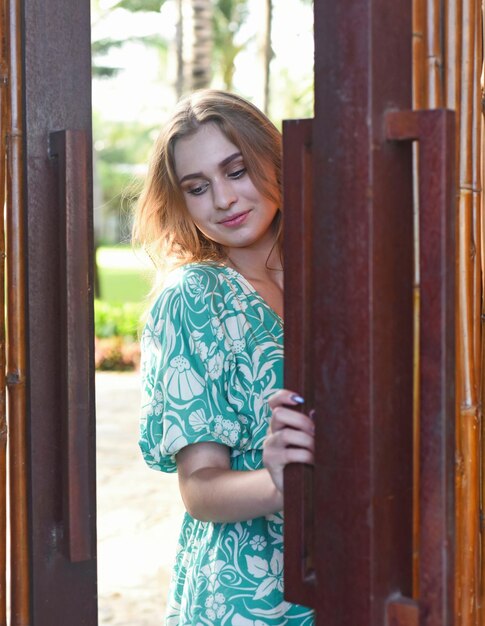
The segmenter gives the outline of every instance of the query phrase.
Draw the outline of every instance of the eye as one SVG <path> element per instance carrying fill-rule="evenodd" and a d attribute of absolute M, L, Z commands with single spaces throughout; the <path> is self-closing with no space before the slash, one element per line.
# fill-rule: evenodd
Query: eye
<path fill-rule="evenodd" d="M 246 172 L 247 171 L 245 167 L 240 167 L 233 171 L 229 173 L 228 172 L 228 177 L 232 179 L 238 179 L 242 177 Z"/>
<path fill-rule="evenodd" d="M 196 196 L 202 195 L 207 189 L 209 185 L 207 182 L 205 183 L 199 184 L 193 187 L 186 188 L 185 191 L 190 194 Z"/>

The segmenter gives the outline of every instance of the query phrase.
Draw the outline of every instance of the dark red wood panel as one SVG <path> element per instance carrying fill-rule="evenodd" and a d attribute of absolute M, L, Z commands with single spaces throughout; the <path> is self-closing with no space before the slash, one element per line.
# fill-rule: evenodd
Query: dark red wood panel
<path fill-rule="evenodd" d="M 94 516 L 91 499 L 90 434 L 92 418 L 90 409 L 92 354 L 88 347 L 92 341 L 92 328 L 90 322 L 90 293 L 91 289 L 89 271 L 91 249 L 89 240 L 90 208 L 88 200 L 87 151 L 88 140 L 85 131 L 71 129 L 49 133 L 49 154 L 56 161 L 59 195 L 60 264 L 61 322 L 61 352 L 62 428 L 63 526 L 65 539 L 66 553 L 72 562 L 90 560 L 95 552 L 91 520 Z"/>
<path fill-rule="evenodd" d="M 315 116 L 310 137 L 310 122 L 291 122 L 284 125 L 286 238 L 285 243 L 285 384 L 298 386 L 316 412 L 316 463 L 313 472 L 290 466 L 285 477 L 285 592 L 288 599 L 316 607 L 317 626 L 406 626 L 450 624 L 453 618 L 453 551 L 454 269 L 453 116 L 447 111 L 411 113 L 411 5 L 401 0 L 389 4 L 383 0 L 341 1 L 337 3 L 315 2 Z M 412 600 L 413 378 L 413 197 L 411 140 L 419 139 L 420 272 L 422 277 L 420 354 L 421 368 L 420 533 L 419 598 Z M 312 201 L 305 190 L 313 182 Z M 313 492 L 313 504 L 305 494 L 308 488 Z"/>
<path fill-rule="evenodd" d="M 311 145 L 312 141 L 312 119 L 287 121 L 283 123 L 284 185 L 284 203 L 285 291 L 285 366 L 284 371 L 285 387 L 303 395 L 305 402 L 304 410 L 309 411 L 314 407 L 312 377 L 312 320 L 313 316 L 311 250 L 313 219 L 313 181 Z M 285 470 L 285 518 L 284 533 L 285 555 L 285 596 L 287 600 L 310 606 L 315 606 L 315 533 L 313 468 L 299 464 L 291 464 Z"/>
<path fill-rule="evenodd" d="M 92 194 L 90 5 L 89 0 L 24 0 L 24 53 L 27 246 L 29 383 L 28 396 L 30 430 L 32 561 L 32 612 L 35 626 L 93 626 L 97 624 L 95 468 L 94 344 L 92 298 Z M 66 246 L 66 221 L 58 190 L 64 179 L 57 160 L 49 154 L 49 133 L 72 128 L 82 133 L 86 141 L 72 166 L 85 181 L 84 199 L 74 210 L 87 219 L 77 241 Z M 68 307 L 78 306 L 79 332 L 82 336 L 79 358 L 90 366 L 77 381 L 78 389 L 66 391 L 66 364 L 72 353 L 66 361 L 66 338 L 63 327 L 69 314 Z M 72 475 L 65 472 L 68 449 L 66 435 L 66 394 L 82 399 L 77 409 L 71 405 L 70 426 L 77 434 L 75 459 L 71 456 L 70 468 L 81 467 L 84 476 L 79 485 L 80 490 L 66 506 L 65 488 Z M 76 303 L 70 300 L 77 285 L 71 284 L 67 293 L 64 267 L 66 260 L 78 267 L 77 281 L 84 275 Z M 81 551 L 73 550 L 72 534 L 81 527 Z M 80 516 L 68 523 L 66 509 L 77 510 Z"/>
<path fill-rule="evenodd" d="M 311 385 L 316 413 L 317 447 L 314 477 L 316 594 L 317 626 L 380 626 L 385 622 L 387 601 L 395 592 L 410 597 L 412 585 L 412 470 L 413 324 L 412 309 L 413 261 L 413 208 L 411 146 L 387 142 L 383 115 L 389 109 L 409 109 L 411 102 L 411 5 L 401 0 L 391 3 L 380 0 L 315 2 L 315 115 L 312 142 L 313 164 L 313 224 L 308 265 L 312 282 L 311 367 L 304 385 Z M 286 273 L 303 272 L 286 255 Z M 286 361 L 293 352 L 293 346 L 286 343 Z M 295 581 L 287 579 L 285 585 L 291 589 Z"/>
<path fill-rule="evenodd" d="M 419 603 L 421 607 L 422 623 L 428 626 L 444 626 L 454 622 L 454 572 L 455 398 L 455 215 L 455 121 L 453 112 L 444 110 L 430 111 L 408 111 L 387 114 L 387 133 L 389 138 L 402 141 L 419 140 L 419 206 L 420 326 L 419 349 L 420 373 L 420 456 L 419 479 L 420 488 L 419 571 Z"/>

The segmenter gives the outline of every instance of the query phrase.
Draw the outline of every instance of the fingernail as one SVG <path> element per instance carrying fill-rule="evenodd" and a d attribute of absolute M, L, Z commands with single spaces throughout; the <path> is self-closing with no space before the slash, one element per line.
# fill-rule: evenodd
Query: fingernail
<path fill-rule="evenodd" d="M 315 418 L 315 409 L 311 409 L 309 413 L 308 412 L 308 416 L 310 417 L 310 419 L 314 420 Z"/>
<path fill-rule="evenodd" d="M 295 403 L 302 404 L 305 402 L 304 398 L 299 395 L 295 394 L 294 394 L 291 396 L 291 400 L 295 402 Z"/>

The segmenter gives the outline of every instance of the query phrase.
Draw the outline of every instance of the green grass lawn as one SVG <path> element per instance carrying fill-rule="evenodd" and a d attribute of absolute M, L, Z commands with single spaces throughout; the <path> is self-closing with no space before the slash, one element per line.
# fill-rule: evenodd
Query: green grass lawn
<path fill-rule="evenodd" d="M 96 257 L 99 275 L 100 292 L 98 296 L 100 300 L 113 304 L 120 304 L 128 302 L 140 302 L 144 301 L 150 290 L 153 278 L 153 271 L 150 260 L 140 251 L 135 251 L 131 246 L 117 246 L 113 247 L 102 247 L 98 248 Z"/>

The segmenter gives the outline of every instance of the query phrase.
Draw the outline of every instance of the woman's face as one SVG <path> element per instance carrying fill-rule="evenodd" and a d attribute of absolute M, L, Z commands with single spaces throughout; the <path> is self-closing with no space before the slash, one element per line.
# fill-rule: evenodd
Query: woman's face
<path fill-rule="evenodd" d="M 254 185 L 247 172 L 240 149 L 226 137 L 215 123 L 205 123 L 194 134 L 178 140 L 174 147 L 175 169 L 190 217 L 202 233 L 208 238 L 225 247 L 228 251 L 232 248 L 251 248 L 267 244 L 271 246 L 274 238 L 271 227 L 278 209 L 277 203 L 262 194 Z"/>

